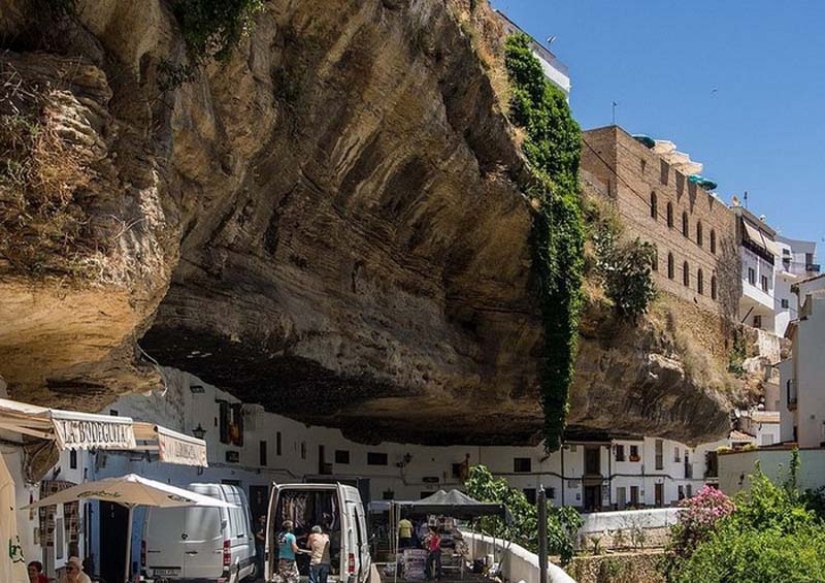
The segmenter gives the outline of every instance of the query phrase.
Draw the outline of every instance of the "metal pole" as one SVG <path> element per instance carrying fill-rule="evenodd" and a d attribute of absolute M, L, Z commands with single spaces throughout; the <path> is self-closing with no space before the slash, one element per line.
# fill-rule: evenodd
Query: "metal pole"
<path fill-rule="evenodd" d="M 126 550 L 126 560 L 124 572 L 124 583 L 129 583 L 129 578 L 131 562 L 131 549 L 132 535 L 133 519 L 134 505 L 127 505 L 129 511 L 128 518 Z"/>
<path fill-rule="evenodd" d="M 542 484 L 537 495 L 538 525 L 538 534 L 539 550 L 538 555 L 539 577 L 539 583 L 547 583 L 548 552 L 547 529 L 547 513 L 546 492 Z"/>

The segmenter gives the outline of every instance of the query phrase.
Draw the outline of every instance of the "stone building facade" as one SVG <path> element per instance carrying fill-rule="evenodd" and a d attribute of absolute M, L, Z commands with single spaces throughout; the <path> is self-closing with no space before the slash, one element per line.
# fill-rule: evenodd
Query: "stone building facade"
<path fill-rule="evenodd" d="M 735 216 L 723 202 L 696 184 L 689 181 L 687 176 L 674 168 L 662 157 L 638 141 L 617 125 L 583 132 L 581 167 L 582 182 L 585 190 L 605 197 L 613 202 L 628 235 L 652 243 L 656 249 L 655 282 L 659 289 L 702 307 L 731 317 L 736 315 L 741 291 L 738 249 L 735 238 Z"/>

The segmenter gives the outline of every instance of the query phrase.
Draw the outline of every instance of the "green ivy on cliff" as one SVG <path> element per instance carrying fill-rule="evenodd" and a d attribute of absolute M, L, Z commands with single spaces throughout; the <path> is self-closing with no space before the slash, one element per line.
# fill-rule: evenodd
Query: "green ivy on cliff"
<path fill-rule="evenodd" d="M 227 60 L 242 37 L 248 30 L 255 14 L 264 8 L 264 0 L 172 0 L 172 10 L 178 22 L 190 56 L 197 64 L 212 59 L 223 61 Z"/>
<path fill-rule="evenodd" d="M 531 237 L 534 268 L 538 277 L 540 301 L 545 330 L 545 361 L 542 373 L 542 402 L 545 419 L 544 432 L 545 446 L 550 452 L 560 448 L 568 407 L 568 392 L 572 379 L 576 353 L 583 270 L 584 232 L 578 182 L 581 141 L 580 128 L 572 117 L 564 94 L 546 80 L 539 62 L 530 49 L 530 38 L 523 34 L 509 36 L 506 44 L 505 63 L 512 89 L 510 106 L 512 121 L 526 131 L 523 150 L 531 166 L 533 183 L 527 192 L 539 202 Z"/>

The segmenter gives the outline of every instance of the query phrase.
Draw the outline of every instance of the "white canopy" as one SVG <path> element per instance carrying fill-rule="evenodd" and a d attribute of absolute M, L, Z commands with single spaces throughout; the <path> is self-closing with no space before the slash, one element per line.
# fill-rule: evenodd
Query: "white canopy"
<path fill-rule="evenodd" d="M 161 461 L 178 464 L 207 467 L 206 445 L 204 441 L 151 423 L 135 422 L 132 418 L 75 412 L 41 407 L 6 399 L 0 399 L 0 428 L 43 439 L 54 440 L 60 450 L 88 449 L 131 450 L 157 451 Z"/>
<path fill-rule="evenodd" d="M 0 581 L 11 583 L 29 583 L 28 575 L 18 535 L 14 483 L 5 463 L 2 455 L 0 455 L 0 547 L 2 551 L 0 555 Z"/>

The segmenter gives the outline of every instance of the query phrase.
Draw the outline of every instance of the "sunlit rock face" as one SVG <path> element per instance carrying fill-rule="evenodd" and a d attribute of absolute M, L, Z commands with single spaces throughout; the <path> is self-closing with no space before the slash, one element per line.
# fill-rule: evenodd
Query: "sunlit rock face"
<path fill-rule="evenodd" d="M 0 370 L 14 398 L 95 410 L 124 392 L 161 387 L 162 381 L 153 361 L 187 370 L 244 399 L 307 422 L 338 426 L 356 439 L 451 443 L 510 443 L 536 441 L 542 422 L 537 378 L 545 348 L 529 248 L 532 211 L 519 186 L 525 184 L 525 170 L 514 133 L 500 109 L 490 79 L 452 5 L 434 1 L 272 0 L 228 64 L 212 64 L 193 82 L 163 92 L 165 64 L 184 55 L 183 43 L 169 12 L 160 1 L 80 0 L 73 20 L 31 11 L 25 0 L 0 0 L 0 28 L 7 52 L 0 54 L 0 72 L 16 75 L 33 94 L 18 99 L 55 132 L 91 179 L 71 182 L 73 212 L 85 222 L 78 233 L 78 270 L 46 257 L 47 272 L 0 259 Z M 679 372 L 678 351 L 665 351 L 667 343 L 641 342 L 609 346 L 584 340 L 570 418 L 578 425 L 600 429 L 612 422 L 691 440 L 719 435 L 727 402 L 714 388 Z"/>

